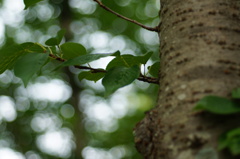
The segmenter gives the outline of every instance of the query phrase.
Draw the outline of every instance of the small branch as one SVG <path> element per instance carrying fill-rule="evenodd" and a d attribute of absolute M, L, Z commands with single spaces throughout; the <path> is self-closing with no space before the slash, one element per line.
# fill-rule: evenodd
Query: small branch
<path fill-rule="evenodd" d="M 141 81 L 149 83 L 157 84 L 159 85 L 158 79 L 157 78 L 149 77 L 145 76 L 141 74 L 140 77 L 136 78 L 140 81 Z M 106 73 L 107 71 L 103 69 L 97 69 L 86 66 L 84 66 L 74 65 L 75 68 L 89 70 L 93 72 L 91 73 L 97 73 L 102 72 Z M 56 56 L 54 54 L 50 54 L 48 55 L 58 61 L 63 62 L 67 61 L 66 60 Z"/>
<path fill-rule="evenodd" d="M 158 78 L 149 77 L 142 75 L 141 74 L 139 78 L 138 76 L 138 80 L 141 81 L 149 83 L 151 83 L 159 85 L 159 81 Z"/>
<path fill-rule="evenodd" d="M 138 25 L 145 29 L 150 31 L 159 32 L 158 26 L 154 27 L 154 28 L 146 26 L 137 21 L 133 20 L 122 15 L 114 11 L 107 7 L 101 2 L 98 0 L 92 0 L 99 4 L 99 6 L 108 11 L 121 18 L 128 21 Z"/>
<path fill-rule="evenodd" d="M 106 72 L 106 70 L 100 69 L 90 68 L 92 67 L 82 66 L 76 65 L 73 67 L 80 69 L 90 70 L 94 73 L 102 72 Z M 67 61 L 66 60 L 56 56 L 54 54 L 50 54 L 48 55 L 58 61 L 63 62 Z"/>

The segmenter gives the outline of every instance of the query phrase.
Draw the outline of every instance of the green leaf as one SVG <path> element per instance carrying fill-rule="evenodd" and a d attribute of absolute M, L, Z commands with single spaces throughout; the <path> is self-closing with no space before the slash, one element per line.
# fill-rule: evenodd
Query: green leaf
<path fill-rule="evenodd" d="M 67 43 L 62 44 L 60 47 L 63 54 L 63 58 L 66 59 L 70 59 L 83 55 L 87 54 L 86 50 L 84 46 L 80 44 L 71 42 L 67 42 Z"/>
<path fill-rule="evenodd" d="M 218 140 L 218 150 L 220 150 L 224 149 L 228 147 L 229 142 L 227 138 L 227 133 L 225 133 L 221 135 Z"/>
<path fill-rule="evenodd" d="M 121 55 L 121 53 L 118 49 L 118 51 L 114 52 L 112 56 L 116 56 L 116 57 Z"/>
<path fill-rule="evenodd" d="M 157 62 L 152 65 L 148 67 L 149 73 L 154 77 L 158 77 L 159 76 L 160 62 Z"/>
<path fill-rule="evenodd" d="M 0 74 L 2 74 L 5 70 L 9 69 L 13 69 L 12 68 L 17 59 L 21 56 L 25 54 L 26 54 L 26 52 L 22 47 L 21 45 L 12 45 L 12 46 L 5 48 L 0 51 Z"/>
<path fill-rule="evenodd" d="M 24 0 L 25 8 L 24 7 L 25 10 L 29 7 L 36 4 L 37 3 L 41 1 L 44 1 L 42 0 Z"/>
<path fill-rule="evenodd" d="M 59 67 L 69 66 L 74 65 L 79 65 L 88 63 L 99 59 L 104 57 L 111 56 L 115 56 L 115 53 L 108 53 L 104 54 L 88 54 L 76 57 L 77 58 L 70 59 L 62 63 Z"/>
<path fill-rule="evenodd" d="M 233 155 L 239 155 L 240 153 L 240 128 L 236 128 L 234 129 L 229 131 L 221 135 L 219 139 L 218 149 L 221 150 L 227 148 L 228 148 Z"/>
<path fill-rule="evenodd" d="M 46 62 L 48 58 L 48 54 L 42 53 L 31 53 L 23 56 L 17 60 L 14 66 L 14 72 L 17 77 L 21 78 L 25 86 L 27 85 L 27 84 L 34 74 L 38 72 L 45 63 Z"/>
<path fill-rule="evenodd" d="M 119 55 L 110 62 L 109 63 L 106 68 L 106 70 L 108 70 L 114 67 L 119 66 L 131 67 L 135 65 L 146 64 L 149 59 L 153 53 L 151 52 L 148 53 L 143 56 L 134 56 L 130 54 L 121 55 L 121 56 Z"/>
<path fill-rule="evenodd" d="M 29 43 L 24 43 L 20 45 L 13 45 L 5 48 L 1 50 L 0 51 L 0 74 L 1 74 L 7 69 L 12 69 L 13 66 L 17 59 L 22 56 L 28 53 L 36 52 L 38 53 L 42 53 L 46 51 L 45 48 L 36 43 L 32 43 L 28 42 Z"/>
<path fill-rule="evenodd" d="M 64 36 L 66 31 L 64 29 L 60 29 L 62 30 L 58 31 L 57 36 L 49 39 L 45 42 L 46 45 L 51 46 L 59 45 L 61 42 Z"/>
<path fill-rule="evenodd" d="M 229 147 L 230 151 L 233 155 L 240 155 L 240 138 L 239 135 L 237 139 L 236 137 L 231 143 Z"/>
<path fill-rule="evenodd" d="M 26 52 L 31 53 L 45 53 L 47 51 L 47 47 L 46 49 L 43 45 L 37 43 L 27 42 L 22 44 L 21 43 L 21 47 L 24 49 L 25 49 Z"/>
<path fill-rule="evenodd" d="M 237 128 L 233 129 L 227 132 L 227 138 L 233 138 L 237 136 L 240 137 L 240 128 Z"/>
<path fill-rule="evenodd" d="M 49 54 L 53 54 L 59 57 L 61 54 L 57 48 L 56 46 L 51 46 L 49 47 L 48 48 L 48 52 Z"/>
<path fill-rule="evenodd" d="M 237 88 L 233 90 L 232 93 L 232 98 L 238 98 L 239 100 L 240 96 L 240 88 Z"/>
<path fill-rule="evenodd" d="M 240 106 L 236 103 L 235 102 L 225 98 L 216 96 L 207 96 L 203 98 L 196 104 L 196 105 L 195 109 L 200 110 L 204 110 L 208 111 L 212 113 L 219 114 L 230 114 L 240 112 Z"/>
<path fill-rule="evenodd" d="M 106 68 L 106 70 L 108 70 L 114 67 L 119 66 L 131 67 L 135 65 L 139 65 L 140 63 L 138 57 L 128 54 L 124 55 L 118 56 L 111 61 L 109 63 Z"/>
<path fill-rule="evenodd" d="M 106 96 L 110 95 L 118 89 L 127 85 L 131 83 L 137 78 L 138 78 L 140 74 L 140 70 L 139 66 L 135 66 L 137 65 L 130 67 L 130 68 L 122 66 L 114 67 L 109 70 L 108 71 L 102 81 L 103 86 L 105 87 L 106 92 Z"/>
<path fill-rule="evenodd" d="M 138 61 L 142 64 L 146 64 L 148 60 L 149 60 L 153 53 L 154 52 L 149 52 L 144 55 L 142 56 L 137 56 Z"/>
<path fill-rule="evenodd" d="M 96 82 L 105 76 L 105 72 L 98 72 L 94 73 L 91 71 L 83 71 L 85 72 L 81 72 L 78 76 L 78 77 L 81 82 L 82 79 L 86 79 L 87 80 Z"/>

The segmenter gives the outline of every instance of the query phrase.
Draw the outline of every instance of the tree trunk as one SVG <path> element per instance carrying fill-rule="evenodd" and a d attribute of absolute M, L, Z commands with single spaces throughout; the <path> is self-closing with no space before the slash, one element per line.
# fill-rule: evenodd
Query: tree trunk
<path fill-rule="evenodd" d="M 225 131 L 240 125 L 239 122 L 239 117 L 233 115 L 225 117 L 221 117 L 208 113 L 197 113 L 192 110 L 198 100 L 207 95 L 211 94 L 220 96 L 229 97 L 233 88 L 240 87 L 240 6 L 239 0 L 161 0 L 161 10 L 160 15 L 162 23 L 160 26 L 160 57 L 161 61 L 160 78 L 160 85 L 158 105 L 152 110 L 147 113 L 145 118 L 136 125 L 135 132 L 136 135 L 135 140 L 137 149 L 141 152 L 144 157 L 148 159 L 234 159 L 228 152 L 219 152 L 217 149 L 217 142 L 219 135 Z"/>
<path fill-rule="evenodd" d="M 75 116 L 73 122 L 73 128 L 72 130 L 74 135 L 75 141 L 75 148 L 73 152 L 72 159 L 82 159 L 82 152 L 83 148 L 87 145 L 86 137 L 86 133 L 83 122 L 82 123 L 83 118 L 83 114 L 82 113 L 79 109 L 80 105 L 79 104 L 80 97 L 79 95 L 83 89 L 76 83 L 75 79 L 75 75 L 68 70 L 70 69 L 66 67 L 65 72 L 69 78 L 69 83 L 72 89 L 72 96 L 70 100 L 70 104 L 74 107 L 75 112 Z M 59 19 L 60 17 L 60 24 L 62 29 L 63 27 L 66 31 L 65 37 L 66 41 L 73 39 L 73 35 L 71 31 L 70 30 L 70 25 L 73 19 L 72 18 L 73 13 L 69 5 L 69 0 L 64 0 L 61 4 L 61 9 L 62 9 Z"/>

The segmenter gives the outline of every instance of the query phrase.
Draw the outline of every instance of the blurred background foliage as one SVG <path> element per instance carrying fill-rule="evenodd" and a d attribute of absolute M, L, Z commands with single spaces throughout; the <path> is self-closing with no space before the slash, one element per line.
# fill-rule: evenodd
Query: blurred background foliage
<path fill-rule="evenodd" d="M 136 81 L 132 84 L 119 90 L 108 98 L 104 98 L 104 89 L 100 82 L 78 81 L 77 75 L 81 70 L 71 67 L 53 72 L 51 70 L 52 66 L 58 64 L 55 60 L 43 67 L 40 74 L 33 77 L 31 83 L 25 88 L 22 82 L 19 78 L 15 77 L 13 72 L 9 70 L 0 75 L 0 159 L 52 159 L 56 158 L 73 159 L 141 159 L 134 146 L 133 129 L 135 124 L 144 117 L 144 112 L 150 109 L 154 106 L 156 99 L 158 87 L 155 85 Z M 32 42 L 43 43 L 49 38 L 55 35 L 61 28 L 65 28 L 67 32 L 63 42 L 69 41 L 78 42 L 84 45 L 89 53 L 107 53 L 119 50 L 123 54 L 128 54 L 141 55 L 149 51 L 155 52 L 150 62 L 158 61 L 158 38 L 157 33 L 148 31 L 121 19 L 99 7 L 96 3 L 91 0 L 45 0 L 32 7 L 24 11 L 24 5 L 22 0 L 0 0 L 0 47 L 3 48 L 15 43 Z M 113 10 L 130 18 L 138 21 L 148 26 L 156 26 L 159 21 L 158 12 L 160 4 L 158 0 L 111 0 L 113 1 L 103 0 L 102 2 Z M 90 64 L 93 67 L 99 67 L 104 68 L 110 59 L 106 58 Z"/>

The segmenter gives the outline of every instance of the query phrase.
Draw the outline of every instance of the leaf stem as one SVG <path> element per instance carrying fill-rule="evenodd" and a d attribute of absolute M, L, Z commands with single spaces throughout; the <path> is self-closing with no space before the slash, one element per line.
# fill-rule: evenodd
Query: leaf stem
<path fill-rule="evenodd" d="M 141 81 L 149 83 L 157 84 L 159 85 L 158 79 L 157 78 L 149 77 L 148 77 L 144 75 L 140 74 L 141 75 L 137 78 L 140 82 Z M 84 66 L 74 65 L 75 68 L 89 70 L 93 72 L 91 73 L 107 72 L 106 70 L 102 69 L 90 68 L 92 67 Z M 63 62 L 67 61 L 66 60 L 53 54 L 50 54 L 48 55 L 58 61 Z"/>
<path fill-rule="evenodd" d="M 91 67 L 89 63 L 88 62 L 87 64 L 90 69 Z"/>
<path fill-rule="evenodd" d="M 143 72 L 144 71 L 143 73 L 145 77 L 146 74 L 145 69 L 145 64 L 143 64 L 144 68 Z"/>
<path fill-rule="evenodd" d="M 49 48 L 51 47 L 47 47 L 50 53 L 50 55 L 53 55 L 53 53 L 51 49 Z"/>
<path fill-rule="evenodd" d="M 47 50 L 44 46 L 39 43 L 34 43 L 39 46 L 45 51 L 47 51 Z"/>

